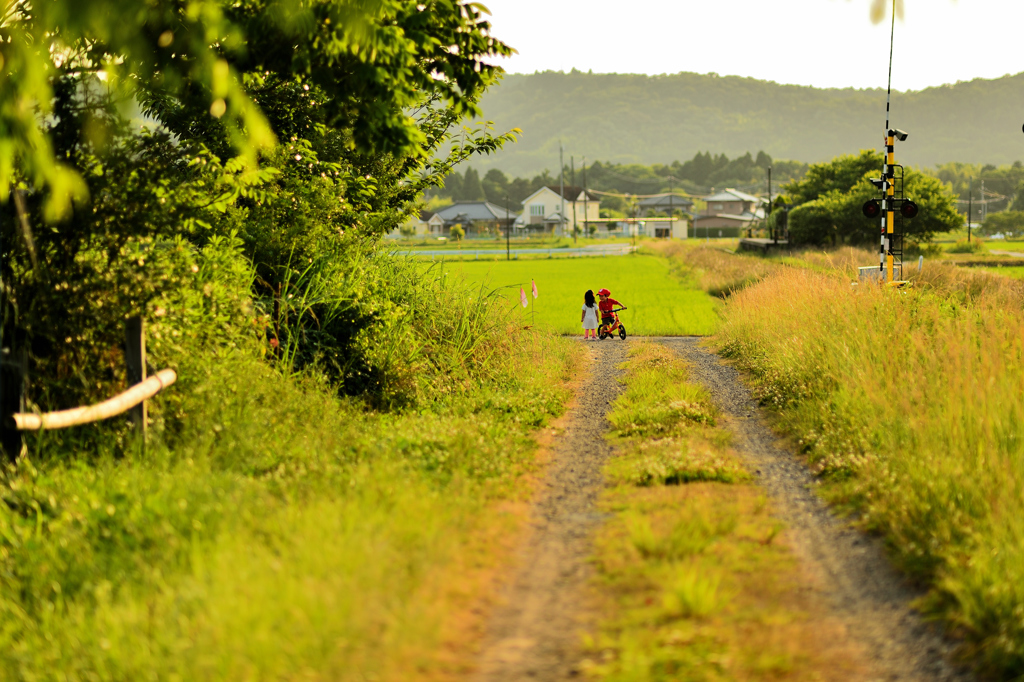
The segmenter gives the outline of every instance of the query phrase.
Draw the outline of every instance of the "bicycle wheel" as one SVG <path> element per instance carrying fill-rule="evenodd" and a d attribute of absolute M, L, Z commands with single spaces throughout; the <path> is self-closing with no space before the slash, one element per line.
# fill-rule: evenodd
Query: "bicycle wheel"
<path fill-rule="evenodd" d="M 619 329 L 619 335 L 620 339 L 625 340 L 627 336 L 627 333 L 625 327 L 620 324 Z"/>

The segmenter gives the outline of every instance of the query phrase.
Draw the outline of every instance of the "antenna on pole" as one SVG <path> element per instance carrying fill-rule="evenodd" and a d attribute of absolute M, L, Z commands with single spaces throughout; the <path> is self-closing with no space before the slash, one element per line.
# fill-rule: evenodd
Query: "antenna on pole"
<path fill-rule="evenodd" d="M 890 49 L 888 75 L 885 130 L 887 135 L 890 128 L 890 113 L 891 91 L 891 82 L 893 58 L 894 35 L 894 31 L 896 12 L 896 0 L 893 0 L 892 7 L 891 33 L 890 40 Z"/>

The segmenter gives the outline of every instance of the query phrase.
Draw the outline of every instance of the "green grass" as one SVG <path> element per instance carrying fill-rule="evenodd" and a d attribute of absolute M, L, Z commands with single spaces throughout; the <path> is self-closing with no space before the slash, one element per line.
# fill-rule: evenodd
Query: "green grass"
<path fill-rule="evenodd" d="M 1016 279 L 1024 279 L 1024 263 L 1020 266 L 1002 267 L 980 268 L 979 269 L 991 273 L 1010 277 Z"/>
<path fill-rule="evenodd" d="M 537 328 L 565 334 L 581 334 L 580 317 L 584 291 L 608 288 L 614 298 L 630 308 L 620 316 L 631 335 L 705 335 L 713 333 L 717 327 L 719 302 L 696 287 L 672 276 L 666 259 L 645 255 L 608 257 L 551 260 L 474 262 L 454 262 L 445 264 L 446 271 L 469 281 L 482 283 L 489 287 L 502 288 L 508 303 L 509 315 L 528 325 L 535 319 Z M 532 305 L 525 310 L 518 304 L 521 285 Z M 536 282 L 539 295 L 535 302 L 530 293 L 531 280 Z M 444 311 L 431 311 L 430 314 L 444 314 Z"/>
<path fill-rule="evenodd" d="M 368 398 L 342 397 L 322 372 L 293 373 L 283 364 L 269 365 L 252 346 L 217 350 L 197 346 L 178 383 L 150 402 L 154 421 L 145 453 L 116 420 L 93 426 L 27 435 L 27 454 L 0 469 L 0 680 L 385 680 L 442 677 L 455 653 L 472 646 L 482 617 L 471 611 L 486 588 L 485 574 L 507 557 L 506 541 L 521 525 L 506 508 L 529 491 L 535 444 L 533 432 L 561 410 L 581 347 L 571 340 L 521 329 L 503 320 L 496 302 L 461 288 L 442 286 L 416 269 L 407 274 L 423 298 L 446 308 L 446 316 L 416 323 L 406 303 L 398 315 L 377 295 L 374 310 L 389 327 L 378 339 L 403 346 L 404 355 L 380 342 L 372 350 L 397 356 L 408 381 L 430 385 L 408 409 L 374 410 Z M 382 273 L 393 292 L 401 289 L 403 272 L 391 268 Z"/>

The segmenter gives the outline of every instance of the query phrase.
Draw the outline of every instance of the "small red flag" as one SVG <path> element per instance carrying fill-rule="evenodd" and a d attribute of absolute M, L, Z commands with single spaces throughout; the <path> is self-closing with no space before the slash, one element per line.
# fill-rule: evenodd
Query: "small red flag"
<path fill-rule="evenodd" d="M 538 292 L 537 287 L 534 280 L 531 280 L 532 288 L 532 294 L 535 300 L 538 296 Z"/>
<path fill-rule="evenodd" d="M 520 297 L 521 303 L 524 308 L 528 307 L 528 302 L 526 294 L 524 289 L 521 287 L 520 293 L 521 295 Z"/>

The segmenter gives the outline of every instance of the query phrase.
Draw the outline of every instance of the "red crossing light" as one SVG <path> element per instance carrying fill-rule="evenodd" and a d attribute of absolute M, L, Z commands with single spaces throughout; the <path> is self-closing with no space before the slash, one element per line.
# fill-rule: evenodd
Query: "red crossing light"
<path fill-rule="evenodd" d="M 881 213 L 881 207 L 878 201 L 873 199 L 864 203 L 862 209 L 865 216 L 869 218 L 877 218 Z"/>
<path fill-rule="evenodd" d="M 900 212 L 903 217 L 907 219 L 911 219 L 917 216 L 919 212 L 918 206 L 912 201 L 907 200 L 902 203 L 900 207 Z"/>

